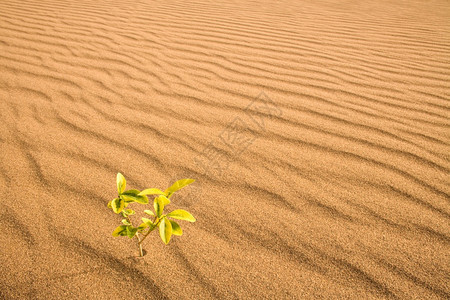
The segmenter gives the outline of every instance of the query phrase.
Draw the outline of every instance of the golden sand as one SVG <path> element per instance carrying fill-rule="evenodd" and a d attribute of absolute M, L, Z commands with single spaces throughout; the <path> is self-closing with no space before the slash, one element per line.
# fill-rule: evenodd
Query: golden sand
<path fill-rule="evenodd" d="M 450 2 L 443 0 L 430 1 L 244 0 L 234 1 L 178 0 L 112 1 L 0 0 L 0 187 L 3 192 L 0 220 L 0 298 L 13 299 L 391 299 L 450 299 L 450 178 Z M 115 173 L 123 172 L 131 188 L 165 188 L 176 179 L 195 178 L 198 182 L 173 199 L 172 208 L 187 208 L 198 220 L 193 224 L 183 224 L 184 234 L 165 246 L 156 234 L 148 238 L 146 258 L 138 260 L 135 241 L 110 236 L 121 219 L 105 206 L 115 195 Z"/>

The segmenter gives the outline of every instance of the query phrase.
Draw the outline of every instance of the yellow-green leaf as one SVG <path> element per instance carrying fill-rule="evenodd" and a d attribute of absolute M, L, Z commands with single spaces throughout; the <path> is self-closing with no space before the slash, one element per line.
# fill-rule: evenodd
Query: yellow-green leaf
<path fill-rule="evenodd" d="M 169 205 L 171 201 L 164 195 L 160 195 L 159 198 L 161 198 L 161 200 L 164 206 L 168 205 L 168 203 Z"/>
<path fill-rule="evenodd" d="M 137 228 L 139 231 L 144 229 L 148 227 L 148 225 L 144 223 L 141 223 Z"/>
<path fill-rule="evenodd" d="M 165 191 L 165 195 L 169 198 L 171 197 L 173 193 L 190 184 L 194 182 L 196 180 L 192 179 L 183 179 L 176 181 L 174 184 L 167 189 Z"/>
<path fill-rule="evenodd" d="M 142 204 L 148 204 L 149 201 L 146 195 L 142 196 L 132 194 L 128 194 L 124 193 L 122 195 L 121 193 L 121 198 L 123 198 L 125 202 L 136 202 Z"/>
<path fill-rule="evenodd" d="M 129 221 L 126 219 L 122 219 L 122 223 L 125 225 L 131 225 Z"/>
<path fill-rule="evenodd" d="M 120 173 L 118 173 L 117 176 L 116 180 L 118 192 L 120 194 L 124 192 L 126 187 L 126 180 L 124 176 Z"/>
<path fill-rule="evenodd" d="M 150 219 L 146 218 L 141 218 L 141 219 L 145 224 L 149 226 L 153 226 L 155 225 Z"/>
<path fill-rule="evenodd" d="M 122 193 L 121 194 L 121 195 L 125 195 L 138 196 L 140 192 L 139 190 L 135 189 L 129 189 L 131 190 L 127 190 Z"/>
<path fill-rule="evenodd" d="M 134 228 L 134 227 L 130 225 L 131 226 L 127 226 L 127 235 L 130 239 L 133 238 L 137 231 L 137 228 Z"/>
<path fill-rule="evenodd" d="M 145 213 L 149 215 L 154 216 L 154 215 L 153 211 L 149 210 L 144 210 L 144 214 Z"/>
<path fill-rule="evenodd" d="M 172 227 L 171 223 L 167 218 L 163 218 L 161 222 L 160 223 L 159 228 L 160 236 L 162 240 L 165 244 L 168 244 L 170 240 L 172 233 Z"/>
<path fill-rule="evenodd" d="M 166 194 L 162 191 L 156 188 L 148 188 L 150 189 L 146 189 L 139 193 L 139 195 L 162 195 Z"/>
<path fill-rule="evenodd" d="M 156 214 L 159 218 L 162 214 L 165 206 L 171 202 L 164 196 L 163 195 L 156 197 L 154 200 L 154 209 L 156 213 Z"/>
<path fill-rule="evenodd" d="M 123 225 L 118 226 L 114 231 L 113 230 L 112 236 L 116 237 L 118 236 L 122 236 L 126 234 L 127 232 L 127 226 Z"/>
<path fill-rule="evenodd" d="M 112 202 L 112 200 L 108 202 L 107 206 L 108 208 L 112 208 L 111 204 Z"/>
<path fill-rule="evenodd" d="M 174 235 L 181 236 L 183 232 L 180 226 L 179 225 L 179 224 L 172 220 L 169 220 L 172 226 L 172 234 Z"/>
<path fill-rule="evenodd" d="M 131 209 L 125 209 L 124 211 L 127 215 L 131 215 L 135 214 L 135 211 Z"/>
<path fill-rule="evenodd" d="M 124 200 L 120 198 L 117 198 L 112 201 L 111 206 L 113 211 L 118 214 L 119 213 L 123 210 L 124 206 Z"/>
<path fill-rule="evenodd" d="M 138 203 L 143 204 L 148 204 L 149 202 L 149 201 L 148 197 L 144 195 L 145 196 L 136 196 L 136 200 L 134 200 Z"/>
<path fill-rule="evenodd" d="M 196 220 L 190 213 L 186 211 L 181 209 L 177 209 L 167 214 L 167 217 L 170 217 L 176 219 L 185 220 L 191 222 L 195 222 Z"/>

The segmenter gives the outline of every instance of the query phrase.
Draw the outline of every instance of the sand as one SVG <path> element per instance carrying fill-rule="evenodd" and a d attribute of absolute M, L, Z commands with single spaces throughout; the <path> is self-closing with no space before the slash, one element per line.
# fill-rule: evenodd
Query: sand
<path fill-rule="evenodd" d="M 183 1 L 1 0 L 0 11 L 0 187 L 3 193 L 0 217 L 0 299 L 450 299 L 450 3 L 444 0 L 427 1 L 247 0 Z M 165 246 L 156 233 L 145 244 L 147 255 L 139 260 L 135 241 L 110 236 L 122 219 L 105 206 L 116 195 L 115 176 L 122 171 L 130 188 L 166 188 L 177 179 L 193 178 L 198 181 L 174 197 L 170 208 L 187 208 L 197 219 L 196 223 L 180 222 L 185 232 Z"/>

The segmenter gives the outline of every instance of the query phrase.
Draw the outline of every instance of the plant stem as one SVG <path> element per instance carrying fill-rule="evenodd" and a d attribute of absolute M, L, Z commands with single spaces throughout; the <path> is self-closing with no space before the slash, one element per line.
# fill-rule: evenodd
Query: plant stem
<path fill-rule="evenodd" d="M 131 221 L 128 215 L 125 217 L 128 222 L 129 222 L 131 226 L 133 226 Z"/>
<path fill-rule="evenodd" d="M 156 228 L 158 217 L 155 217 L 154 221 L 152 222 L 156 225 L 155 226 L 145 233 L 142 238 L 138 238 L 140 237 L 136 235 L 136 236 L 138 239 L 139 252 L 141 257 L 143 256 L 143 251 L 142 244 L 146 237 Z"/>
<path fill-rule="evenodd" d="M 139 254 L 140 258 L 141 257 L 145 256 L 143 254 L 143 250 L 140 237 L 137 235 L 136 236 L 138 240 Z"/>
<path fill-rule="evenodd" d="M 151 232 L 156 228 L 156 226 L 154 227 L 148 231 L 148 232 L 143 235 L 143 238 L 138 242 L 142 244 L 142 243 L 149 234 Z"/>

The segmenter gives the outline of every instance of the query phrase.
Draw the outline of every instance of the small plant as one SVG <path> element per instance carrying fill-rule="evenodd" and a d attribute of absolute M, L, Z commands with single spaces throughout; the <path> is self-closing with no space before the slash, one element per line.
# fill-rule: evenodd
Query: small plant
<path fill-rule="evenodd" d="M 196 219 L 188 212 L 179 208 L 164 215 L 164 208 L 171 202 L 170 199 L 176 191 L 194 182 L 194 179 L 182 179 L 177 181 L 163 192 L 156 188 L 151 188 L 141 191 L 134 189 L 126 190 L 126 180 L 122 174 L 118 172 L 117 177 L 117 183 L 118 197 L 108 203 L 108 207 L 112 209 L 117 214 L 121 214 L 124 218 L 122 221 L 123 225 L 118 226 L 112 233 L 113 237 L 122 236 L 128 236 L 130 239 L 137 238 L 139 250 L 139 257 L 144 255 L 142 244 L 149 234 L 158 227 L 159 229 L 160 237 L 165 244 L 168 244 L 172 235 L 181 236 L 183 232 L 179 224 L 172 219 L 184 220 L 195 223 Z M 132 203 L 136 203 L 146 205 L 149 203 L 148 195 L 155 195 L 153 203 L 154 212 L 148 208 L 143 212 L 154 219 L 142 218 L 142 222 L 139 226 L 135 227 L 132 222 L 130 216 L 135 215 L 135 211 L 127 207 Z"/>

